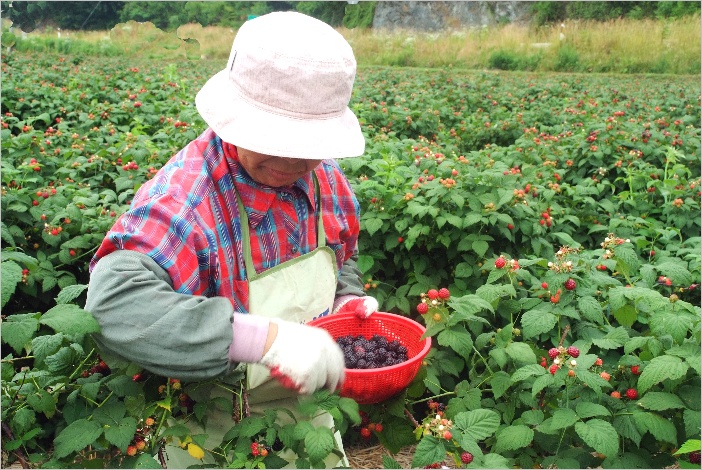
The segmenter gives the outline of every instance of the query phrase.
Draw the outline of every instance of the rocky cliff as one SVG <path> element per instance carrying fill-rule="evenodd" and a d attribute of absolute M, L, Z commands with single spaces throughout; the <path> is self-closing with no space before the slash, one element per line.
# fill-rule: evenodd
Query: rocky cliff
<path fill-rule="evenodd" d="M 407 29 L 427 32 L 445 30 L 454 30 L 510 22 L 514 23 L 525 22 L 528 18 L 529 1 L 377 1 L 373 24 L 373 28 L 385 30 L 400 29 Z"/>

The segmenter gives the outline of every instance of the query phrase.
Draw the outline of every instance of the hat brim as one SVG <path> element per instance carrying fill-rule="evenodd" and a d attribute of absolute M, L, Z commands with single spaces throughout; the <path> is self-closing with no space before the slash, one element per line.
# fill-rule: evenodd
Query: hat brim
<path fill-rule="evenodd" d="M 334 159 L 361 156 L 365 148 L 365 141 L 358 119 L 348 107 L 340 114 L 334 117 L 319 119 L 306 119 L 287 116 L 260 108 L 241 97 L 228 78 L 227 70 L 223 70 L 211 77 L 198 93 L 195 100 L 198 112 L 211 129 L 224 141 L 248 150 L 268 155 L 306 159 Z"/>

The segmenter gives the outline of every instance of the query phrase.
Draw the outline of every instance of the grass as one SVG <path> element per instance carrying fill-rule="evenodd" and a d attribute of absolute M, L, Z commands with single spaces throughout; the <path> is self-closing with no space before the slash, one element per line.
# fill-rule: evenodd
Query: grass
<path fill-rule="evenodd" d="M 541 27 L 515 24 L 432 33 L 339 28 L 339 32 L 346 37 L 354 49 L 359 66 L 385 65 L 427 67 L 454 67 L 472 69 L 502 68 L 513 70 L 587 72 L 701 74 L 700 15 L 671 20 L 625 19 L 604 22 L 584 21 L 566 21 L 563 28 L 560 24 Z M 226 61 L 236 31 L 225 27 L 203 27 L 198 24 L 183 25 L 175 32 L 163 32 L 152 24 L 131 21 L 117 26 L 110 31 L 94 32 L 63 31 L 59 39 L 57 31 L 30 33 L 25 40 L 17 39 L 16 47 L 21 50 L 55 50 L 62 53 L 94 54 L 98 44 L 102 53 L 109 46 L 124 54 L 152 60 L 164 60 L 184 58 Z"/>

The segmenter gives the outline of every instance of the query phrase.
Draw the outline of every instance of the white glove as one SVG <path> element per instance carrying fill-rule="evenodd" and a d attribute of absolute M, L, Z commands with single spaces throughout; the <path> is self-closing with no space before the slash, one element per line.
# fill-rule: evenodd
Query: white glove
<path fill-rule="evenodd" d="M 354 313 L 359 319 L 366 319 L 374 312 L 378 311 L 379 305 L 378 301 L 374 297 L 370 296 L 357 297 L 348 295 L 348 299 L 342 300 L 341 304 L 337 306 L 333 313 L 333 314 L 340 313 Z"/>
<path fill-rule="evenodd" d="M 320 328 L 275 319 L 270 321 L 277 324 L 277 335 L 270 348 L 262 358 L 261 363 L 271 369 L 271 375 L 278 378 L 286 387 L 295 389 L 302 394 L 309 394 L 318 389 L 325 387 L 332 392 L 341 387 L 344 377 L 345 365 L 343 352 L 330 334 L 326 331 Z"/>

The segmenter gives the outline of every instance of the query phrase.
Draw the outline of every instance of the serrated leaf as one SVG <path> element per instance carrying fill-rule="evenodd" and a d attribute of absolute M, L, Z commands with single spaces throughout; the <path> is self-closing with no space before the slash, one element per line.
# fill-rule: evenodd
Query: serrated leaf
<path fill-rule="evenodd" d="M 105 438 L 111 443 L 123 451 L 126 451 L 126 448 L 134 437 L 138 424 L 137 420 L 133 417 L 128 416 L 120 419 L 118 422 L 105 428 Z"/>
<path fill-rule="evenodd" d="M 500 423 L 500 416 L 497 412 L 490 409 L 477 409 L 458 413 L 454 418 L 454 425 L 469 437 L 476 441 L 480 441 L 486 439 L 494 434 L 498 428 Z"/>
<path fill-rule="evenodd" d="M 549 373 L 538 377 L 534 382 L 532 386 L 532 398 L 534 397 L 545 388 L 554 384 L 555 381 L 554 376 Z"/>
<path fill-rule="evenodd" d="M 92 444 L 102 435 L 102 427 L 96 422 L 85 419 L 79 419 L 70 424 L 58 434 L 54 441 L 55 446 L 54 451 L 55 457 L 62 458 L 79 451 Z"/>
<path fill-rule="evenodd" d="M 613 312 L 613 315 L 619 324 L 625 327 L 630 327 L 637 321 L 638 317 L 638 311 L 633 305 L 627 304 Z"/>
<path fill-rule="evenodd" d="M 667 419 L 655 413 L 649 412 L 638 411 L 633 413 L 634 422 L 641 434 L 648 432 L 659 441 L 667 442 L 677 446 L 676 431 L 675 425 Z"/>
<path fill-rule="evenodd" d="M 383 468 L 386 469 L 401 469 L 403 468 L 401 464 L 388 455 L 384 455 L 382 456 L 382 460 Z"/>
<path fill-rule="evenodd" d="M 630 415 L 620 415 L 614 417 L 613 424 L 615 428 L 623 438 L 626 438 L 631 440 L 635 443 L 637 447 L 640 446 L 642 436 L 637 427 L 632 416 Z"/>
<path fill-rule="evenodd" d="M 507 269 L 497 269 L 497 268 L 490 271 L 486 282 L 487 284 L 491 284 L 498 280 L 507 275 L 508 271 Z"/>
<path fill-rule="evenodd" d="M 578 308 L 582 317 L 597 324 L 602 324 L 604 319 L 602 306 L 600 304 L 593 296 L 583 296 L 578 298 Z"/>
<path fill-rule="evenodd" d="M 43 413 L 50 418 L 56 412 L 57 398 L 46 390 L 40 388 L 28 394 L 27 393 L 26 401 L 36 412 Z"/>
<path fill-rule="evenodd" d="M 497 454 L 505 451 L 511 451 L 523 448 L 528 446 L 532 443 L 534 436 L 534 430 L 524 425 L 513 425 L 502 429 L 496 436 L 496 442 L 493 449 Z"/>
<path fill-rule="evenodd" d="M 688 316 L 677 312 L 673 312 L 666 310 L 658 310 L 651 314 L 650 319 L 650 326 L 653 333 L 660 336 L 671 335 L 677 344 L 681 344 L 687 336 L 687 332 L 692 328 L 692 319 Z"/>
<path fill-rule="evenodd" d="M 472 250 L 480 257 L 484 257 L 489 247 L 489 244 L 484 240 L 475 240 L 472 244 Z"/>
<path fill-rule="evenodd" d="M 474 212 L 470 212 L 464 217 L 463 222 L 463 227 L 466 228 L 471 226 L 481 221 L 483 217 L 479 214 Z"/>
<path fill-rule="evenodd" d="M 483 468 L 492 469 L 508 468 L 512 468 L 512 464 L 510 462 L 507 458 L 501 455 L 494 453 L 484 454 L 483 463 Z"/>
<path fill-rule="evenodd" d="M 681 399 L 672 393 L 662 392 L 647 392 L 637 403 L 638 405 L 650 410 L 658 411 L 681 408 L 685 408 L 685 406 Z"/>
<path fill-rule="evenodd" d="M 424 436 L 419 442 L 416 447 L 411 466 L 414 468 L 423 468 L 434 463 L 443 461 L 446 456 L 446 450 L 443 443 L 433 436 Z"/>
<path fill-rule="evenodd" d="M 532 376 L 540 376 L 546 374 L 546 369 L 538 364 L 529 364 L 519 368 L 512 374 L 511 381 L 512 383 L 516 383 L 525 379 Z"/>
<path fill-rule="evenodd" d="M 552 422 L 551 425 L 553 429 L 562 429 L 571 426 L 577 422 L 579 418 L 575 411 L 569 408 L 560 408 L 554 411 Z"/>
<path fill-rule="evenodd" d="M 497 371 L 492 377 L 489 382 L 495 399 L 499 399 L 508 390 L 511 385 L 511 378 L 509 374 L 503 371 Z"/>
<path fill-rule="evenodd" d="M 679 261 L 665 261 L 655 265 L 660 275 L 670 278 L 674 285 L 689 285 L 693 282 L 691 272 Z"/>
<path fill-rule="evenodd" d="M 81 295 L 88 287 L 88 285 L 80 284 L 75 284 L 62 289 L 56 298 L 57 304 L 67 304 L 69 303 Z"/>
<path fill-rule="evenodd" d="M 363 220 L 364 227 L 367 232 L 371 236 L 376 232 L 382 228 L 383 224 L 383 220 L 376 218 L 369 218 Z"/>
<path fill-rule="evenodd" d="M 699 411 L 695 411 L 688 409 L 683 410 L 683 418 L 685 430 L 686 437 L 691 437 L 698 436 L 700 431 L 702 418 Z"/>
<path fill-rule="evenodd" d="M 469 331 L 463 325 L 454 325 L 451 327 L 443 330 L 437 337 L 437 342 L 442 346 L 448 346 L 462 357 L 466 357 L 470 355 L 473 347 L 473 342 Z"/>
<path fill-rule="evenodd" d="M 487 310 L 494 313 L 494 309 L 492 305 L 482 298 L 474 294 L 469 294 L 456 298 L 452 298 L 446 303 L 458 313 L 471 314 L 475 314 L 484 310 Z"/>
<path fill-rule="evenodd" d="M 597 452 L 609 457 L 613 457 L 617 454 L 619 447 L 619 435 L 613 426 L 609 423 L 600 419 L 595 418 L 584 422 L 580 421 L 575 424 L 575 430 L 579 437 L 589 446 Z"/>
<path fill-rule="evenodd" d="M 506 353 L 511 357 L 515 364 L 530 363 L 536 362 L 536 355 L 528 344 L 523 342 L 510 342 L 505 348 Z M 538 368 L 542 366 L 537 365 Z"/>
<path fill-rule="evenodd" d="M 524 313 L 521 320 L 522 328 L 522 334 L 525 339 L 534 337 L 552 330 L 555 326 L 558 318 L 551 312 L 540 309 L 534 309 Z"/>
<path fill-rule="evenodd" d="M 3 342 L 11 346 L 17 354 L 21 354 L 25 346 L 29 345 L 34 335 L 39 327 L 39 321 L 34 314 L 15 314 L 6 318 L 2 323 L 2 328 L 0 328 L 0 334 Z"/>
<path fill-rule="evenodd" d="M 651 337 L 638 336 L 631 338 L 626 342 L 624 346 L 624 350 L 625 354 L 629 354 L 637 349 L 643 349 L 651 339 Z"/>
<path fill-rule="evenodd" d="M 94 333 L 98 333 L 100 329 L 99 325 L 94 317 L 88 312 L 76 305 L 70 304 L 65 304 L 56 306 L 48 310 L 41 318 L 39 322 L 67 335 L 81 335 Z"/>
<path fill-rule="evenodd" d="M 683 454 L 698 451 L 700 451 L 702 443 L 699 439 L 689 439 L 680 446 L 680 448 L 673 454 L 676 455 Z"/>
<path fill-rule="evenodd" d="M 323 426 L 315 428 L 307 433 L 304 438 L 305 446 L 309 456 L 310 461 L 320 463 L 324 460 L 335 447 L 335 443 L 334 436 L 330 428 Z"/>
<path fill-rule="evenodd" d="M 607 408 L 602 405 L 590 402 L 583 401 L 579 401 L 576 405 L 576 409 L 575 410 L 579 418 L 582 419 L 588 418 L 596 416 L 610 416 L 611 412 Z"/>
<path fill-rule="evenodd" d="M 592 341 L 595 345 L 603 349 L 616 349 L 623 346 L 628 340 L 629 336 L 626 330 L 622 327 L 618 327 L 608 331 L 604 337 L 600 338 L 593 338 Z"/>
<path fill-rule="evenodd" d="M 641 394 L 646 391 L 654 385 L 662 382 L 667 379 L 675 380 L 684 376 L 687 372 L 689 366 L 679 358 L 673 356 L 665 355 L 653 358 L 643 370 L 638 381 L 638 389 Z"/>
<path fill-rule="evenodd" d="M 24 253 L 19 251 L 15 251 L 3 250 L 1 253 L 1 258 L 0 258 L 3 262 L 8 261 L 13 261 L 24 264 L 29 267 L 33 267 L 38 265 L 38 260 L 35 258 Z"/>
<path fill-rule="evenodd" d="M 16 290 L 16 287 L 22 279 L 22 267 L 13 261 L 3 261 L 0 265 L 0 305 L 4 307 Z"/>

